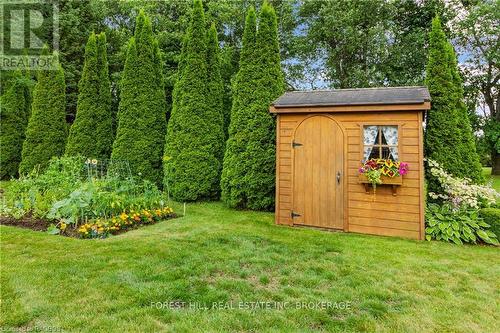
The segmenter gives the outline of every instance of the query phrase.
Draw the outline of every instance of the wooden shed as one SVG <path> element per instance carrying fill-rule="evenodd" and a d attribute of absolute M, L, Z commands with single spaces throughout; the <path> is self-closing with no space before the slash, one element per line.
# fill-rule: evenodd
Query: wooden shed
<path fill-rule="evenodd" d="M 285 93 L 271 105 L 270 112 L 277 115 L 276 190 L 276 223 L 286 225 L 298 225 L 334 229 L 343 231 L 424 239 L 423 115 L 430 107 L 430 95 L 426 87 L 392 87 L 388 88 L 347 89 L 323 91 L 297 91 Z M 409 163 L 407 175 L 388 179 L 376 187 L 376 193 L 359 171 L 363 162 L 374 157 Z"/>

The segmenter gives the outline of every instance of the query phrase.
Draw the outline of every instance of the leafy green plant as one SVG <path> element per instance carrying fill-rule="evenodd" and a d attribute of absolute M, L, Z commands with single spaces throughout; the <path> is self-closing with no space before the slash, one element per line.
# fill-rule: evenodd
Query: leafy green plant
<path fill-rule="evenodd" d="M 477 210 L 469 209 L 463 207 L 457 208 L 448 202 L 441 205 L 430 203 L 426 211 L 426 220 L 427 224 L 426 231 L 426 240 L 432 239 L 453 242 L 457 244 L 470 243 L 475 244 L 480 241 L 489 244 L 499 245 L 496 234 L 487 229 L 491 226 L 480 217 Z"/>
<path fill-rule="evenodd" d="M 83 170 L 83 158 L 79 156 L 73 157 L 52 158 L 47 168 L 42 173 L 37 167 L 28 174 L 22 176 L 17 180 L 12 181 L 9 186 L 9 191 L 6 192 L 5 197 L 4 209 L 8 211 L 10 216 L 19 217 L 29 212 L 36 217 L 43 218 L 47 215 L 54 202 L 61 200 L 66 197 L 72 192 L 86 179 Z"/>
<path fill-rule="evenodd" d="M 50 209 L 47 215 L 48 219 L 55 219 L 68 223 L 74 224 L 86 217 L 88 217 L 86 213 L 91 206 L 93 194 L 92 188 L 89 190 L 85 190 L 85 188 L 79 188 L 71 193 L 68 197 L 61 200 L 55 202 Z M 87 188 L 92 187 L 90 182 L 89 184 L 91 185 L 85 184 Z"/>
<path fill-rule="evenodd" d="M 491 207 L 493 208 L 484 208 L 480 210 L 479 211 L 479 216 L 484 219 L 486 223 L 490 224 L 491 228 L 491 231 L 494 232 L 497 237 L 497 239 L 500 238 L 500 208 L 495 208 Z"/>
<path fill-rule="evenodd" d="M 61 230 L 54 224 L 50 224 L 47 230 L 47 233 L 52 235 L 56 235 L 60 234 Z"/>
<path fill-rule="evenodd" d="M 364 172 L 364 173 L 368 181 L 375 187 L 376 187 L 376 185 L 382 184 L 381 175 L 381 171 L 377 169 L 371 169 Z"/>

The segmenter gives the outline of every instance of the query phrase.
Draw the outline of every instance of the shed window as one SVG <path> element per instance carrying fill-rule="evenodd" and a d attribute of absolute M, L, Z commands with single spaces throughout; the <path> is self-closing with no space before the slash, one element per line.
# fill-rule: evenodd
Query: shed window
<path fill-rule="evenodd" d="M 364 126 L 363 133 L 364 155 L 364 160 L 375 158 L 382 158 L 397 161 L 399 157 L 398 150 L 398 126 L 392 125 L 387 126 L 377 125 L 371 125 L 367 126 Z"/>

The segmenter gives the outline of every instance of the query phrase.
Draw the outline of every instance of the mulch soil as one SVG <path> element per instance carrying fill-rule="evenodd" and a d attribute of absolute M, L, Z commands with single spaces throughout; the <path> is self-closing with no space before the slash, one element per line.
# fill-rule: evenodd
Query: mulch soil
<path fill-rule="evenodd" d="M 18 219 L 8 216 L 0 216 L 0 225 L 4 225 L 15 226 L 23 228 L 31 229 L 37 231 L 46 231 L 50 224 L 54 222 L 51 221 L 37 218 L 27 215 Z"/>

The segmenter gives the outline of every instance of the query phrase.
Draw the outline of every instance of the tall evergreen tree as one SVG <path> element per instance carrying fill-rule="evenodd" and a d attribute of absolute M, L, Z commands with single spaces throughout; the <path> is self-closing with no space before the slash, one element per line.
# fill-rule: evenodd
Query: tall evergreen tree
<path fill-rule="evenodd" d="M 64 72 L 58 60 L 58 55 L 54 52 L 53 57 L 55 69 L 49 69 L 39 70 L 36 84 L 33 92 L 31 112 L 26 132 L 26 137 L 23 143 L 22 154 L 22 158 L 19 168 L 19 173 L 24 174 L 30 172 L 36 167 L 45 168 L 52 156 L 61 156 L 64 152 L 67 136 L 67 126 L 65 116 L 65 104 L 66 100 L 65 91 L 66 88 L 65 83 Z M 48 48 L 45 46 L 41 54 L 48 55 L 49 53 Z"/>
<path fill-rule="evenodd" d="M 212 74 L 209 79 L 207 60 L 207 34 L 203 6 L 201 0 L 194 0 L 191 18 L 184 42 L 180 63 L 180 73 L 174 89 L 173 100 L 173 107 L 168 126 L 165 150 L 165 183 L 169 185 L 175 200 L 188 201 L 217 198 L 219 191 L 219 185 L 224 141 L 222 112 L 217 99 L 221 96 L 211 96 L 217 83 L 212 82 Z M 212 48 L 209 54 L 210 60 L 217 56 L 217 50 Z M 210 68 L 214 70 L 215 59 Z"/>
<path fill-rule="evenodd" d="M 220 68 L 221 76 L 223 81 L 224 87 L 223 103 L 224 113 L 224 129 L 225 141 L 227 140 L 230 121 L 231 116 L 232 100 L 232 82 L 234 75 L 237 71 L 239 60 L 239 54 L 233 46 L 226 45 L 220 49 Z"/>
<path fill-rule="evenodd" d="M 242 41 L 242 47 L 240 55 L 239 70 L 236 75 L 233 87 L 233 94 L 231 114 L 225 153 L 223 163 L 223 170 L 221 180 L 222 200 L 226 202 L 230 207 L 238 207 L 242 208 L 246 207 L 246 198 L 247 194 L 245 187 L 249 181 L 244 179 L 249 157 L 246 149 L 249 139 L 246 126 L 253 117 L 253 110 L 250 108 L 252 104 L 252 94 L 254 90 L 254 84 L 256 77 L 256 44 L 257 24 L 256 14 L 254 8 L 250 7 L 247 13 Z"/>
<path fill-rule="evenodd" d="M 447 39 L 441 25 L 440 20 L 437 16 L 432 23 L 432 29 L 429 36 L 429 59 L 427 67 L 427 76 L 426 80 L 431 96 L 432 102 L 431 109 L 427 115 L 424 147 L 426 156 L 440 163 L 450 173 L 459 177 L 467 177 L 477 182 L 482 180 L 480 163 L 476 150 L 470 123 L 463 100 L 463 92 L 462 83 L 458 72 L 456 56 L 452 46 Z M 430 175 L 428 175 L 430 189 L 435 190 L 437 185 Z"/>
<path fill-rule="evenodd" d="M 112 147 L 115 136 L 115 132 L 112 105 L 111 81 L 110 79 L 107 52 L 107 40 L 105 32 L 102 32 L 97 35 L 97 57 L 99 80 L 99 103 L 102 109 L 103 121 L 97 128 L 96 133 L 97 133 L 96 137 L 98 138 L 97 151 L 102 153 L 102 156 L 109 157 L 111 154 Z"/>
<path fill-rule="evenodd" d="M 207 39 L 207 83 L 208 93 L 207 97 L 209 106 L 214 112 L 218 112 L 222 114 L 223 124 L 226 124 L 226 115 L 224 111 L 224 83 L 221 74 L 220 54 L 220 50 L 216 27 L 213 22 L 208 32 Z M 218 158 L 222 164 L 223 158 L 223 149 L 220 149 Z"/>
<path fill-rule="evenodd" d="M 485 182 L 482 173 L 482 166 L 480 162 L 480 158 L 476 148 L 476 142 L 464 98 L 464 90 L 462 78 L 459 71 L 457 59 L 455 51 L 451 43 L 448 43 L 448 52 L 450 64 L 450 68 L 452 72 L 453 82 L 456 98 L 456 109 L 459 129 L 461 133 L 460 136 L 460 146 L 456 149 L 461 155 L 461 160 L 465 161 L 464 166 L 464 170 L 462 170 L 462 174 L 477 183 Z"/>
<path fill-rule="evenodd" d="M 224 160 L 224 165 L 221 183 L 223 200 L 231 207 L 269 210 L 274 207 L 275 174 L 275 119 L 268 112 L 269 104 L 284 92 L 284 79 L 280 64 L 276 14 L 273 8 L 265 1 L 260 12 L 258 31 L 255 35 L 255 11 L 251 8 L 247 15 L 239 70 L 234 87 L 233 103 L 229 133 Z"/>
<path fill-rule="evenodd" d="M 0 179 L 9 179 L 17 176 L 18 172 L 19 164 L 21 160 L 21 152 L 31 108 L 30 85 L 26 76 L 22 74 L 19 69 L 13 73 L 13 82 L 11 86 L 0 99 Z"/>
<path fill-rule="evenodd" d="M 113 127 L 112 125 L 110 81 L 108 75 L 106 49 L 106 39 L 104 33 L 97 36 L 92 32 L 86 45 L 84 66 L 81 79 L 79 83 L 79 94 L 78 98 L 76 118 L 70 130 L 66 150 L 66 154 L 73 155 L 79 154 L 86 157 L 93 158 L 108 158 L 111 152 L 111 148 L 113 141 Z"/>
<path fill-rule="evenodd" d="M 121 96 L 118 114 L 118 126 L 112 152 L 112 159 L 128 161 L 134 175 L 140 175 L 146 179 L 161 185 L 162 175 L 162 161 L 166 122 L 166 106 L 159 47 L 153 35 L 151 22 L 142 9 L 137 17 L 134 37 L 129 40 L 127 55 L 121 83 Z"/>

